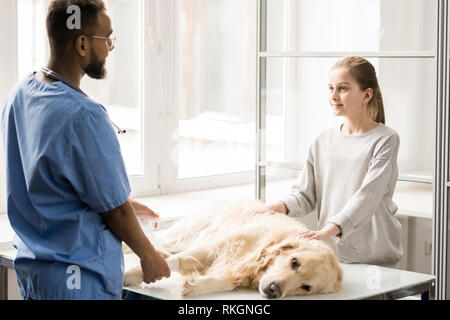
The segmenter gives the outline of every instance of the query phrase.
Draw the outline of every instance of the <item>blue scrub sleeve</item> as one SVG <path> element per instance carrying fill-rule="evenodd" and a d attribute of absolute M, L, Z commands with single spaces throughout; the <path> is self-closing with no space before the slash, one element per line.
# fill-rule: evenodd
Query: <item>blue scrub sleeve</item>
<path fill-rule="evenodd" d="M 106 111 L 99 105 L 98 110 L 92 111 L 85 111 L 77 122 L 72 127 L 71 134 L 68 138 L 68 147 L 65 154 L 65 160 L 64 168 L 65 176 L 70 182 L 80 199 L 94 210 L 98 212 L 105 212 L 115 208 L 125 203 L 130 194 L 130 188 L 125 166 L 122 156 L 119 143 Z"/>

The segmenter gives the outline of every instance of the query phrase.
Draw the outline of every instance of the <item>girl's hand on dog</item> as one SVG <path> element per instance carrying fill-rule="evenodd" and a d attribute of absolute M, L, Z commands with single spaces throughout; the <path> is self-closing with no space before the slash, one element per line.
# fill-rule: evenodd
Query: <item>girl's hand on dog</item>
<path fill-rule="evenodd" d="M 297 237 L 301 239 L 320 240 L 326 241 L 330 239 L 332 237 L 339 234 L 341 232 L 340 227 L 333 223 L 328 223 L 325 227 L 318 231 L 307 230 L 301 231 L 296 234 Z"/>
<path fill-rule="evenodd" d="M 328 239 L 325 234 L 324 234 L 320 231 L 305 230 L 297 233 L 296 232 L 296 237 L 300 239 L 316 240 L 320 240 L 327 241 Z"/>

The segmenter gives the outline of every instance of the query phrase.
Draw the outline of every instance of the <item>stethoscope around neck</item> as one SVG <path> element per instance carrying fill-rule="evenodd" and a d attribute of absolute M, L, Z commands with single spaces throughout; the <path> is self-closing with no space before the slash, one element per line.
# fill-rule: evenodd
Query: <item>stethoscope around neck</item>
<path fill-rule="evenodd" d="M 63 82 L 64 83 L 73 89 L 81 93 L 86 96 L 87 96 L 87 94 L 83 92 L 80 88 L 76 86 L 69 80 L 63 76 L 45 67 L 44 67 L 39 70 L 45 75 L 45 76 L 54 80 Z M 125 134 L 127 130 L 123 130 L 118 127 L 114 122 L 110 120 L 111 124 L 117 129 L 117 133 L 120 134 Z"/>

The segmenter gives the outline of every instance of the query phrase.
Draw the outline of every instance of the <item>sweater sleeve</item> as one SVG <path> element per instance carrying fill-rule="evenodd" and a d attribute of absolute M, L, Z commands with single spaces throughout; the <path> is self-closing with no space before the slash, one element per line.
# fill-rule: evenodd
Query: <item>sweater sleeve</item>
<path fill-rule="evenodd" d="M 340 227 L 341 231 L 341 240 L 345 240 L 352 232 L 355 228 L 369 220 L 379 207 L 383 197 L 391 187 L 392 175 L 397 173 L 397 157 L 399 145 L 399 138 L 396 133 L 388 138 L 375 153 L 369 164 L 369 167 L 361 186 L 349 200 L 341 211 L 327 221 L 334 223 Z"/>
<path fill-rule="evenodd" d="M 287 214 L 291 216 L 304 216 L 308 214 L 315 209 L 316 205 L 316 193 L 315 186 L 314 169 L 312 153 L 311 146 L 308 154 L 308 158 L 304 167 L 301 173 L 298 178 L 297 182 L 293 185 L 289 194 L 283 201 L 287 209 Z"/>

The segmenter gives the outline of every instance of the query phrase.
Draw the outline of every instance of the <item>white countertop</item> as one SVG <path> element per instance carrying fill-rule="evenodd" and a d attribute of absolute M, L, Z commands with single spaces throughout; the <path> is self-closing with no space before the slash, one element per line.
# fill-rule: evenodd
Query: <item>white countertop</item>
<path fill-rule="evenodd" d="M 394 203 L 396 203 L 399 209 L 397 214 L 407 216 L 431 219 L 433 210 L 433 200 L 432 185 L 423 183 L 414 183 L 398 181 L 396 187 L 393 198 Z"/>
<path fill-rule="evenodd" d="M 238 186 L 200 191 L 139 198 L 137 199 L 155 211 L 160 213 L 162 218 L 176 218 L 192 212 L 211 207 L 222 202 L 232 202 L 254 200 L 254 185 L 243 185 Z M 433 203 L 432 188 L 431 184 L 411 183 L 398 181 L 393 199 L 399 208 L 398 215 L 420 218 L 424 218 L 431 219 Z M 273 182 L 268 182 L 266 190 L 267 194 L 266 203 L 271 203 L 283 198 L 286 195 L 295 179 L 287 179 Z M 6 214 L 0 214 L 0 243 L 6 243 L 12 240 L 14 233 L 10 225 Z"/>
<path fill-rule="evenodd" d="M 254 185 L 244 185 L 232 187 L 215 189 L 200 191 L 167 195 L 147 197 L 142 197 L 137 199 L 155 211 L 161 213 L 161 218 L 170 218 L 182 216 L 200 209 L 211 207 L 222 202 L 245 201 L 254 199 Z M 417 183 L 398 181 L 393 198 L 399 209 L 397 214 L 407 216 L 432 219 L 433 201 L 432 188 L 431 184 Z M 289 191 L 296 179 L 288 179 L 268 182 L 266 189 L 266 203 L 271 203 L 284 198 Z"/>

